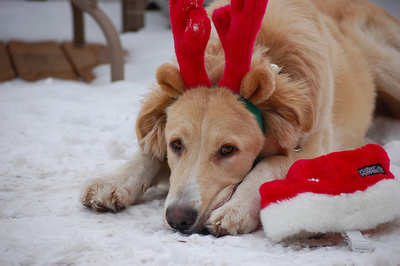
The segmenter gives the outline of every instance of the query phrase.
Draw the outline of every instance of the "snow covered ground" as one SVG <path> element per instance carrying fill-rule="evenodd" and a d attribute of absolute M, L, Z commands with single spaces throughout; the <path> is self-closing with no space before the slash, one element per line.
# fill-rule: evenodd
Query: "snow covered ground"
<path fill-rule="evenodd" d="M 211 236 L 194 235 L 188 236 L 166 230 L 162 224 L 163 199 L 165 191 L 152 189 L 145 195 L 146 201 L 140 205 L 133 206 L 120 213 L 97 213 L 82 206 L 78 200 L 78 194 L 83 183 L 90 178 L 101 176 L 117 167 L 133 154 L 138 147 L 134 128 L 136 116 L 140 107 L 140 95 L 145 94 L 147 85 L 153 82 L 156 67 L 169 60 L 173 54 L 172 38 L 167 18 L 159 12 L 147 12 L 146 17 L 146 28 L 136 33 L 120 34 L 123 47 L 129 52 L 125 69 L 125 81 L 110 83 L 109 66 L 99 66 L 95 71 L 97 78 L 92 84 L 51 79 L 29 82 L 18 79 L 0 84 L 0 265 L 47 265 L 52 264 L 115 265 L 138 264 L 163 265 L 395 265 L 400 263 L 400 219 L 367 232 L 366 236 L 372 241 L 373 253 L 353 253 L 339 235 L 328 235 L 321 239 L 275 244 L 268 240 L 261 231 L 246 235 L 215 238 Z M 72 35 L 70 3 L 63 1 L 34 2 L 0 0 L 0 39 L 6 41 L 13 39 L 28 41 L 51 40 L 70 40 Z M 392 172 L 400 178 L 400 122 L 381 118 L 375 121 L 368 135 L 369 141 L 384 145 L 392 161 Z M 121 25 L 120 2 L 101 2 L 100 6 L 110 17 L 119 30 Z M 90 17 L 86 17 L 87 41 L 105 43 L 101 32 Z M 399 17 L 399 1 L 384 1 L 386 8 Z"/>

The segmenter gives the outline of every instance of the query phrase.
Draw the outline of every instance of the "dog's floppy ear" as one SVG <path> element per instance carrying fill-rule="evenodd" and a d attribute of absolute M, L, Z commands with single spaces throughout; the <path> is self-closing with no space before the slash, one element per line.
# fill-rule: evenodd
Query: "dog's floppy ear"
<path fill-rule="evenodd" d="M 302 132 L 308 132 L 312 130 L 314 121 L 314 107 L 308 95 L 308 91 L 306 83 L 289 81 L 289 77 L 285 76 L 279 76 L 282 78 L 276 79 L 276 89 L 269 99 L 259 106 L 261 112 L 265 115 L 264 119 L 267 121 L 267 130 L 280 144 L 283 148 L 293 148 L 299 143 L 297 143 Z"/>
<path fill-rule="evenodd" d="M 170 96 L 166 91 L 155 85 L 155 87 L 149 94 L 145 95 L 144 100 L 142 100 L 142 107 L 136 122 L 136 129 L 138 142 L 145 154 L 152 155 L 162 160 L 165 158 L 167 145 L 166 146 L 165 133 L 165 129 L 167 118 L 166 109 L 173 104 L 176 98 Z"/>
<path fill-rule="evenodd" d="M 264 65 L 260 65 L 256 67 L 251 69 L 245 76 L 242 81 L 240 88 L 240 95 L 255 105 L 257 105 L 267 100 L 271 96 L 275 89 L 275 73 L 269 68 Z"/>
<path fill-rule="evenodd" d="M 179 69 L 171 64 L 167 63 L 164 63 L 157 69 L 156 74 L 156 78 L 157 82 L 160 86 L 170 97 L 175 98 L 179 97 L 185 90 L 185 84 Z"/>

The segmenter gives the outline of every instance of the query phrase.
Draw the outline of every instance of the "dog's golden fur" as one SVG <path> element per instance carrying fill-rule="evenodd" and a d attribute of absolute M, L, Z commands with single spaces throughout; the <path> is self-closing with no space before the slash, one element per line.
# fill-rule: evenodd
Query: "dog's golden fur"
<path fill-rule="evenodd" d="M 364 138 L 372 119 L 377 89 L 381 99 L 387 104 L 392 115 L 399 117 L 400 89 L 400 21 L 379 7 L 364 0 L 270 0 L 265 17 L 254 48 L 251 69 L 242 82 L 240 94 L 258 107 L 262 114 L 267 129 L 262 133 L 253 115 L 236 96 L 224 88 L 211 89 L 202 87 L 185 91 L 184 83 L 178 69 L 174 65 L 164 64 L 157 70 L 156 77 L 158 83 L 145 98 L 137 120 L 137 136 L 141 148 L 132 160 L 106 177 L 92 181 L 83 191 L 82 200 L 84 205 L 100 210 L 117 210 L 131 205 L 150 186 L 169 178 L 170 188 L 165 205 L 165 225 L 186 233 L 200 232 L 205 229 L 215 235 L 253 232 L 259 224 L 259 199 L 258 188 L 264 182 L 284 178 L 292 162 L 302 158 L 312 158 L 334 151 L 357 148 L 364 144 Z M 205 59 L 207 72 L 213 84 L 217 84 L 224 72 L 224 53 L 216 33 L 212 33 L 206 52 Z M 207 8 L 210 15 L 215 8 L 229 4 L 229 0 L 219 0 Z M 272 68 L 270 64 L 277 64 L 283 74 Z"/>

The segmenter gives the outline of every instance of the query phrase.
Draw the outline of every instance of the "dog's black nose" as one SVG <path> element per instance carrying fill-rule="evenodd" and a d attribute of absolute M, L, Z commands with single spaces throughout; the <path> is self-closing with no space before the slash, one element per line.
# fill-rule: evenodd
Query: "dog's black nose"
<path fill-rule="evenodd" d="M 197 218 L 197 211 L 192 208 L 188 207 L 175 206 L 171 206 L 167 208 L 166 213 L 166 220 L 171 228 L 172 228 L 181 232 L 184 232 L 190 229 L 194 224 Z"/>

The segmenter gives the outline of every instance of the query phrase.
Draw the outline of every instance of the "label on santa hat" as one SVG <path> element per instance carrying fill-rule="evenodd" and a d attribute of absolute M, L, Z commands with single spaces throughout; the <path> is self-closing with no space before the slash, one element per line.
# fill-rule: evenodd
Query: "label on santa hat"
<path fill-rule="evenodd" d="M 358 171 L 361 177 L 370 176 L 378 174 L 386 174 L 383 168 L 380 164 L 376 164 L 378 165 L 374 165 L 363 167 L 365 168 L 358 169 Z"/>

